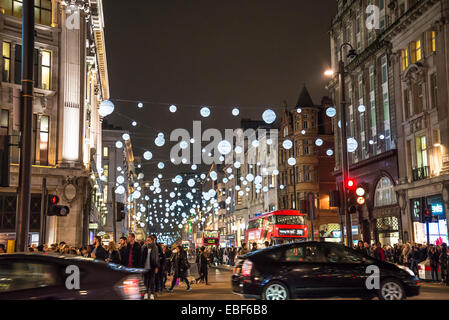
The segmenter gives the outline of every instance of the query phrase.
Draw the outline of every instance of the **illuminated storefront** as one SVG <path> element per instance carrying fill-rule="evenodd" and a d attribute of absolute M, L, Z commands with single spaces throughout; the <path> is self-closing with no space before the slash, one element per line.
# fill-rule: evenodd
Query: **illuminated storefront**
<path fill-rule="evenodd" d="M 431 244 L 440 244 L 443 242 L 448 243 L 447 223 L 444 203 L 441 195 L 436 195 L 427 197 L 411 199 L 411 211 L 413 226 L 414 239 L 416 243 L 427 243 L 429 240 Z M 432 217 L 432 221 L 427 223 L 422 223 L 420 218 L 422 210 L 427 207 L 431 208 Z"/>

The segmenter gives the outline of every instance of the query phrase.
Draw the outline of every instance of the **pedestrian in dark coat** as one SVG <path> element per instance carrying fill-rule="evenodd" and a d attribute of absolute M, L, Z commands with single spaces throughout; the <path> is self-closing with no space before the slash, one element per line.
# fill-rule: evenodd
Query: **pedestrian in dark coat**
<path fill-rule="evenodd" d="M 120 258 L 120 254 L 116 247 L 116 245 L 114 241 L 110 241 L 108 245 L 107 255 L 108 254 L 106 261 L 109 262 L 117 264 L 120 264 L 121 259 Z"/>
<path fill-rule="evenodd" d="M 173 270 L 174 274 L 171 286 L 168 291 L 172 293 L 177 280 L 184 281 L 187 286 L 187 291 L 191 290 L 189 282 L 187 278 L 187 272 L 190 266 L 187 256 L 186 252 L 182 246 L 183 245 L 178 245 L 176 249 L 173 251 L 173 255 L 172 259 L 173 263 Z"/>
<path fill-rule="evenodd" d="M 165 264 L 165 262 L 166 258 L 160 243 L 157 242 L 157 237 L 156 235 L 152 235 L 153 241 L 156 246 L 157 246 L 158 250 L 160 265 L 160 270 Z M 163 287 L 165 290 L 165 282 L 163 285 L 163 272 L 158 272 L 156 275 L 156 292 L 161 292 L 162 294 Z"/>
<path fill-rule="evenodd" d="M 156 290 L 156 282 L 157 278 L 156 277 L 158 273 L 160 267 L 159 250 L 152 236 L 148 236 L 146 244 L 142 247 L 141 264 L 141 268 L 145 269 L 146 271 L 144 275 L 144 281 L 146 288 L 146 294 L 150 293 L 150 299 L 153 300 L 154 298 L 154 294 Z"/>
<path fill-rule="evenodd" d="M 447 284 L 445 285 L 449 285 L 449 280 L 448 273 L 449 275 L 448 268 L 449 267 L 448 260 L 448 253 L 447 244 L 445 243 L 443 243 L 441 249 L 439 260 L 442 273 L 442 281 L 443 281 Z"/>
<path fill-rule="evenodd" d="M 93 244 L 94 248 L 91 254 L 91 257 L 97 260 L 101 260 L 104 261 L 107 259 L 108 255 L 105 249 L 103 248 L 102 243 L 101 237 L 97 236 L 94 237 L 94 242 Z"/>
<path fill-rule="evenodd" d="M 121 258 L 121 264 L 127 267 L 132 268 L 140 268 L 141 264 L 141 246 L 135 241 L 135 237 L 134 233 L 130 233 L 128 236 L 128 243 L 125 250 L 124 254 Z"/>
<path fill-rule="evenodd" d="M 200 251 L 201 252 L 199 255 L 199 263 L 198 261 L 199 269 L 198 267 L 199 278 L 195 280 L 197 281 L 195 282 L 204 281 L 208 286 L 208 270 L 209 260 L 207 255 L 205 251 L 205 247 L 202 247 Z"/>
<path fill-rule="evenodd" d="M 428 255 L 430 262 L 431 273 L 432 277 L 432 281 L 439 281 L 438 277 L 439 259 L 440 254 L 437 249 L 433 246 L 431 246 L 427 255 Z"/>

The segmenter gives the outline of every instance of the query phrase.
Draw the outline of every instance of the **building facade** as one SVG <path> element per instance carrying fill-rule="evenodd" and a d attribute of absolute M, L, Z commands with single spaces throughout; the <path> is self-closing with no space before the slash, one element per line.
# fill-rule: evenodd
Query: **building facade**
<path fill-rule="evenodd" d="M 279 161 L 279 186 L 278 193 L 280 209 L 293 209 L 309 215 L 307 221 L 310 233 L 313 222 L 314 240 L 340 241 L 339 233 L 340 227 L 336 208 L 330 207 L 329 193 L 336 188 L 335 179 L 332 174 L 334 166 L 334 140 L 332 122 L 325 114 L 326 108 L 332 106 L 332 102 L 327 98 L 323 98 L 321 106 L 314 104 L 305 86 L 301 92 L 296 106 L 290 110 L 285 102 L 279 132 L 278 155 Z M 314 197 L 314 215 L 312 216 L 309 203 L 311 193 Z M 289 163 L 293 158 L 295 163 Z"/>
<path fill-rule="evenodd" d="M 131 229 L 131 223 L 135 214 L 135 210 L 136 204 L 132 201 L 130 196 L 133 192 L 134 188 L 134 184 L 137 180 L 137 175 L 135 161 L 131 141 L 128 131 L 108 125 L 103 122 L 103 146 L 102 155 L 104 190 L 104 200 L 107 206 L 107 215 L 103 221 L 99 224 L 98 229 L 93 233 L 104 232 L 108 239 L 113 239 L 113 223 L 116 223 L 116 240 L 122 236 L 127 234 Z M 114 211 L 117 205 L 113 203 L 119 203 L 123 204 L 125 214 L 125 218 L 119 222 L 114 221 Z M 121 148 L 117 148 L 116 143 L 124 140 L 123 135 L 128 135 L 128 139 L 125 140 Z"/>
<path fill-rule="evenodd" d="M 434 243 L 448 242 L 447 218 L 449 199 L 449 133 L 448 129 L 449 97 L 449 29 L 449 1 L 399 1 L 394 9 L 398 17 L 394 25 L 387 29 L 384 36 L 391 44 L 392 57 L 390 62 L 394 75 L 395 102 L 396 110 L 396 125 L 398 129 L 398 141 L 399 181 L 395 187 L 402 212 L 403 232 L 407 234 L 403 240 L 412 240 L 418 243 Z M 420 217 L 426 208 L 430 209 L 434 220 L 428 223 L 423 222 Z"/>
<path fill-rule="evenodd" d="M 342 58 L 346 66 L 346 108 L 348 137 L 354 138 L 357 143 L 354 151 L 349 153 L 349 175 L 367 190 L 367 202 L 352 215 L 352 226 L 353 238 L 390 245 L 413 240 L 423 242 L 423 227 L 416 220 L 425 201 L 436 207 L 438 211 L 444 210 L 444 167 L 446 150 L 440 138 L 447 125 L 447 47 L 447 23 L 448 1 L 383 0 L 373 1 L 354 1 L 338 1 L 338 12 L 333 21 L 330 33 L 331 38 L 332 68 L 337 71 L 342 43 L 350 43 L 357 52 L 357 57 L 352 60 L 346 56 L 350 47 L 345 45 Z M 339 102 L 338 79 L 334 78 L 328 86 L 335 102 Z M 335 173 L 340 189 L 341 181 L 340 149 L 337 148 Z M 368 5 L 376 5 L 379 13 L 378 19 L 373 25 Z M 337 147 L 340 142 L 339 130 L 335 130 Z M 334 128 L 341 125 L 336 118 Z M 445 235 L 438 231 L 435 236 Z M 443 228 L 445 224 L 440 224 L 437 228 Z M 442 219 L 445 214 L 438 212 Z M 441 66 L 441 72 L 435 72 Z"/>
<path fill-rule="evenodd" d="M 46 244 L 62 241 L 79 246 L 89 241 L 89 221 L 98 219 L 107 212 L 102 198 L 101 175 L 98 171 L 101 166 L 101 153 L 96 151 L 102 149 L 101 130 L 101 119 L 98 112 L 100 102 L 109 98 L 108 76 L 103 29 L 104 23 L 101 0 L 78 1 L 81 7 L 78 14 L 73 16 L 76 28 L 67 27 L 67 5 L 63 2 L 55 0 L 41 0 L 35 2 L 36 33 L 34 59 L 33 149 L 31 217 L 30 222 L 30 243 L 38 243 L 39 235 L 42 180 L 46 178 L 48 192 L 59 196 L 62 205 L 66 205 L 71 209 L 67 217 L 47 217 Z M 1 99 L 1 134 L 11 136 L 13 145 L 10 150 L 10 187 L 0 189 L 1 205 L 0 231 L 3 239 L 14 239 L 16 211 L 19 162 L 19 150 L 17 146 L 20 125 L 19 104 L 21 85 L 21 24 L 21 1 L 1 0 L 0 19 L 0 40 L 2 44 L 2 54 L 1 65 L 2 72 Z"/>

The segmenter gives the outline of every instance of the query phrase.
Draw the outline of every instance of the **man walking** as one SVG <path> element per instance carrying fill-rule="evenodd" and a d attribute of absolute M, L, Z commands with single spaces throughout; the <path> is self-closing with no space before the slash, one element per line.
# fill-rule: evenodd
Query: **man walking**
<path fill-rule="evenodd" d="M 146 288 L 145 300 L 148 298 L 148 293 L 150 293 L 149 299 L 154 301 L 154 296 L 156 288 L 156 278 L 160 264 L 159 254 L 159 250 L 152 236 L 148 236 L 146 244 L 142 248 L 142 266 L 146 271 L 144 275 L 144 281 Z"/>

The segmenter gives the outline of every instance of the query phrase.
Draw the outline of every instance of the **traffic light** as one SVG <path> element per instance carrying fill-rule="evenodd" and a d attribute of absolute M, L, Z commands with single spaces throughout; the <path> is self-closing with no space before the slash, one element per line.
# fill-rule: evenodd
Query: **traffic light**
<path fill-rule="evenodd" d="M 119 222 L 125 219 L 125 208 L 123 203 L 117 202 L 116 203 L 116 221 Z"/>
<path fill-rule="evenodd" d="M 366 192 L 365 188 L 358 184 L 353 178 L 349 178 L 345 183 L 346 190 L 347 194 L 348 208 L 348 212 L 352 214 L 357 212 L 357 206 L 361 206 L 365 205 L 366 201 Z"/>
<path fill-rule="evenodd" d="M 423 223 L 430 222 L 432 221 L 432 217 L 433 215 L 431 206 L 427 204 L 428 205 L 423 206 L 423 209 L 421 215 L 421 222 Z"/>
<path fill-rule="evenodd" d="M 354 190 L 355 188 L 355 180 L 351 178 L 350 178 L 348 179 L 347 180 L 345 184 L 346 186 L 346 190 Z"/>
<path fill-rule="evenodd" d="M 62 216 L 60 217 L 66 216 L 69 214 L 70 210 L 67 206 L 64 206 L 58 205 L 59 201 L 59 197 L 55 195 L 49 195 L 48 198 L 47 216 Z"/>

